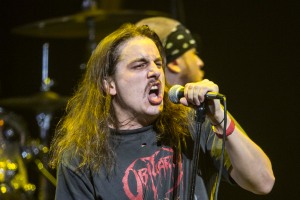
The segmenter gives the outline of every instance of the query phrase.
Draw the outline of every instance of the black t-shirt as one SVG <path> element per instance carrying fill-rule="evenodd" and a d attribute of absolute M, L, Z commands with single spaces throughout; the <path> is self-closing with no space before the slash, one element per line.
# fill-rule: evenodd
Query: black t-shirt
<path fill-rule="evenodd" d="M 188 199 L 189 187 L 189 176 L 191 173 L 191 161 L 193 149 L 193 142 L 191 138 L 187 138 L 187 145 L 182 145 L 182 150 L 181 159 L 174 153 L 174 149 L 164 145 L 157 141 L 156 133 L 152 126 L 148 126 L 140 129 L 124 131 L 113 134 L 112 141 L 115 147 L 116 156 L 116 165 L 113 172 L 108 176 L 103 168 L 97 173 L 93 173 L 87 168 L 78 169 L 79 160 L 75 158 L 70 160 L 68 154 L 64 154 L 62 161 L 59 166 L 57 174 L 58 181 L 56 191 L 56 200 L 81 199 L 101 199 L 105 200 L 124 199 L 152 199 L 156 200 L 177 199 Z M 196 178 L 195 195 L 195 199 L 208 200 L 212 189 L 215 183 L 219 165 L 219 160 L 215 159 L 211 154 L 213 142 L 216 138 L 210 127 L 209 123 L 205 122 L 203 126 L 204 130 L 201 134 L 201 149 L 198 174 Z M 223 177 L 229 181 L 229 176 L 227 171 L 224 167 Z"/>

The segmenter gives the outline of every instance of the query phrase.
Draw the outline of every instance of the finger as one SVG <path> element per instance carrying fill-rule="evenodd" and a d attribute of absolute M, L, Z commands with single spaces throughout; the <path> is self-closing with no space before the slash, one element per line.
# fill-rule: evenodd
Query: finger
<path fill-rule="evenodd" d="M 188 83 L 185 89 L 187 91 L 185 96 L 188 102 L 188 103 L 195 104 L 194 101 L 194 85 L 190 83 L 189 85 Z"/>
<path fill-rule="evenodd" d="M 201 92 L 201 86 L 199 85 L 195 85 L 193 89 L 193 101 L 195 105 L 199 106 L 203 100 L 204 100 L 202 95 Z"/>

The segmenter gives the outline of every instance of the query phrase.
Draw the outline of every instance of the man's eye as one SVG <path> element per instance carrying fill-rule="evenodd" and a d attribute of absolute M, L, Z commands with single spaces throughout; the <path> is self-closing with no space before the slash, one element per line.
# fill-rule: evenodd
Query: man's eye
<path fill-rule="evenodd" d="M 162 62 L 156 62 L 156 64 L 158 67 L 162 67 Z"/>
<path fill-rule="evenodd" d="M 142 68 L 146 66 L 146 63 L 140 63 L 133 66 L 134 69 Z"/>

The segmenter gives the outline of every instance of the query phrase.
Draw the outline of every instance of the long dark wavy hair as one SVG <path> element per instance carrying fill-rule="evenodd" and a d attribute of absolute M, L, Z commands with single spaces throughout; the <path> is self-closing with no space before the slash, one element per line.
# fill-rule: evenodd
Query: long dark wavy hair
<path fill-rule="evenodd" d="M 80 83 L 73 97 L 70 99 L 66 108 L 66 113 L 57 126 L 55 135 L 51 143 L 50 152 L 51 153 L 50 166 L 55 168 L 61 160 L 64 153 L 67 151 L 73 156 L 79 157 L 80 163 L 79 167 L 87 166 L 96 172 L 100 167 L 105 167 L 108 171 L 112 170 L 115 163 L 115 155 L 113 146 L 111 146 L 109 141 L 111 132 L 110 133 L 109 124 L 118 129 L 118 122 L 112 107 L 112 98 L 107 91 L 103 83 L 105 78 L 114 76 L 120 55 L 119 48 L 125 42 L 132 38 L 140 36 L 149 38 L 154 42 L 158 49 L 163 60 L 163 64 L 165 67 L 165 56 L 163 47 L 156 33 L 149 29 L 148 26 L 137 26 L 130 24 L 126 24 L 102 40 L 93 53 L 88 63 L 83 79 Z M 163 110 L 153 125 L 158 134 L 159 140 L 164 144 L 178 148 L 183 137 L 188 134 L 188 126 L 189 120 L 187 116 L 189 108 L 171 103 L 167 96 L 168 86 L 166 86 L 164 97 L 164 105 Z"/>

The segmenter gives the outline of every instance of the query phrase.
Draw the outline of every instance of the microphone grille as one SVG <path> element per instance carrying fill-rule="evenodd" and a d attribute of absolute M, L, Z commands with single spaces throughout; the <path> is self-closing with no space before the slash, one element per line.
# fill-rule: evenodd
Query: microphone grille
<path fill-rule="evenodd" d="M 176 104 L 180 103 L 179 99 L 180 101 L 179 93 L 182 89 L 183 87 L 180 85 L 175 85 L 171 87 L 168 93 L 168 94 L 170 101 Z"/>

